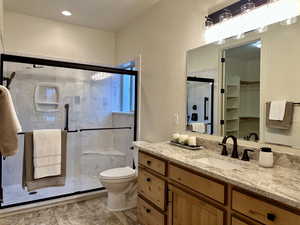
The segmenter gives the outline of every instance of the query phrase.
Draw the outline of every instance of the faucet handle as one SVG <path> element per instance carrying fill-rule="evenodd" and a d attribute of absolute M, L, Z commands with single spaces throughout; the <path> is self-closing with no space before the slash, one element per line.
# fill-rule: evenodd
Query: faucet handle
<path fill-rule="evenodd" d="M 224 147 L 223 148 L 221 154 L 221 155 L 226 156 L 228 155 L 227 148 L 226 144 L 222 143 L 217 144 Z"/>
<path fill-rule="evenodd" d="M 242 156 L 241 160 L 246 161 L 250 161 L 250 159 L 248 155 L 248 152 L 254 152 L 254 150 L 249 149 L 245 149 Z"/>

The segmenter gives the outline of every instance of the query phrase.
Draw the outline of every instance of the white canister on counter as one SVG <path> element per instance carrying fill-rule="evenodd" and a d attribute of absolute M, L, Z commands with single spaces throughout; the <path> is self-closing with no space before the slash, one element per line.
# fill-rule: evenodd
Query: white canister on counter
<path fill-rule="evenodd" d="M 273 167 L 274 161 L 273 153 L 271 149 L 272 148 L 264 147 L 262 148 L 261 149 L 259 153 L 259 165 L 263 167 L 269 168 Z"/>

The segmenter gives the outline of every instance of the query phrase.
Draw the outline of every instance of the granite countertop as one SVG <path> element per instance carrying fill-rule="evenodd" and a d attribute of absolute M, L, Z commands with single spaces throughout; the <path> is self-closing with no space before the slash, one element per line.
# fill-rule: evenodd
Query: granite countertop
<path fill-rule="evenodd" d="M 171 145 L 168 142 L 154 143 L 139 141 L 134 143 L 136 147 L 141 150 L 175 163 L 179 164 L 191 169 L 234 185 L 253 192 L 278 201 L 296 208 L 300 210 L 300 170 L 293 168 L 289 168 L 278 166 L 271 168 L 264 168 L 259 166 L 257 161 L 253 160 L 249 162 L 233 159 L 227 156 L 221 156 L 216 150 L 203 148 L 205 149 L 197 151 L 186 150 L 186 149 Z M 201 158 L 203 158 L 209 159 L 207 160 Z"/>

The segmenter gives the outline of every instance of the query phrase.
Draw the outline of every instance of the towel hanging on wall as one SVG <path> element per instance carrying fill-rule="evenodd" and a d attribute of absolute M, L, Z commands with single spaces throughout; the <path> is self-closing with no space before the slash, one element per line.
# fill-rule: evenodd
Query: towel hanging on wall
<path fill-rule="evenodd" d="M 16 154 L 18 150 L 18 140 L 17 133 L 22 131 L 22 129 L 18 118 L 15 109 L 9 90 L 5 87 L 0 85 L 0 116 L 2 123 L 1 121 L 0 128 L 0 151 L 3 157 L 4 156 L 11 156 Z"/>
<path fill-rule="evenodd" d="M 266 105 L 266 125 L 268 128 L 279 129 L 283 129 L 287 130 L 290 129 L 293 122 L 294 104 L 293 102 L 288 102 L 286 103 L 284 115 L 283 120 L 271 120 L 270 117 L 271 102 L 267 102 Z"/>

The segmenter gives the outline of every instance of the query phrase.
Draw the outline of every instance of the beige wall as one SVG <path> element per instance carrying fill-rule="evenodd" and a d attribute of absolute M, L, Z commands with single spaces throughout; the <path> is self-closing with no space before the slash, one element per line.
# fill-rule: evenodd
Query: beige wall
<path fill-rule="evenodd" d="M 300 49 L 299 41 L 300 33 L 300 22 L 298 17 L 298 23 L 290 26 L 277 26 L 276 29 L 270 29 L 270 31 L 265 33 L 262 40 L 263 41 L 262 52 L 262 82 L 261 86 L 262 94 L 261 99 L 262 103 L 272 100 L 286 100 L 294 102 L 300 102 L 300 94 L 299 90 L 300 78 L 300 65 L 299 61 Z M 294 121 L 291 130 L 286 131 L 273 129 L 265 129 L 264 135 L 265 135 L 264 139 L 269 142 L 290 145 L 294 147 L 300 148 L 300 140 L 299 136 L 300 130 L 300 106 L 295 106 Z M 265 118 L 264 114 L 265 106 L 264 104 L 260 106 L 263 110 L 263 124 L 265 124 Z"/>
<path fill-rule="evenodd" d="M 3 7 L 3 0 L 0 0 L 0 53 L 3 53 L 4 48 L 3 43 L 4 28 L 3 23 L 3 12 L 4 14 Z"/>
<path fill-rule="evenodd" d="M 209 7 L 206 2 L 214 6 L 217 1 L 175 0 L 162 0 L 139 19 L 138 18 L 131 24 L 117 34 L 117 62 L 125 62 L 135 57 L 140 54 L 142 58 L 141 113 L 141 139 L 154 141 L 165 140 L 172 132 L 185 130 L 186 110 L 186 91 L 185 87 L 186 69 L 186 50 L 194 48 L 203 44 L 203 27 L 204 19 Z M 177 125 L 175 114 L 179 113 L 179 122 Z"/>
<path fill-rule="evenodd" d="M 4 36 L 4 45 L 6 53 L 12 53 L 45 57 L 99 64 L 104 65 L 115 65 L 115 34 L 111 32 L 107 32 L 103 31 L 54 21 L 12 12 L 5 11 L 4 16 L 4 27 L 5 31 Z"/>

